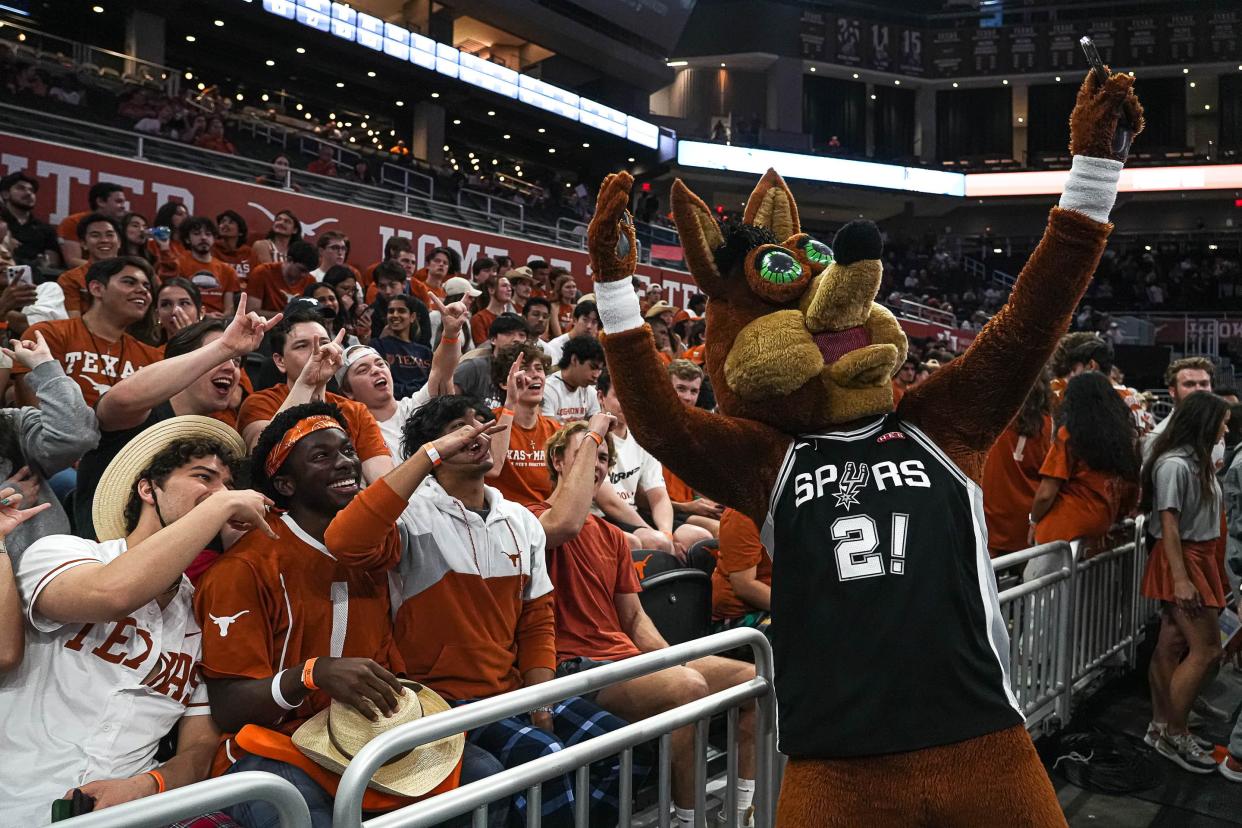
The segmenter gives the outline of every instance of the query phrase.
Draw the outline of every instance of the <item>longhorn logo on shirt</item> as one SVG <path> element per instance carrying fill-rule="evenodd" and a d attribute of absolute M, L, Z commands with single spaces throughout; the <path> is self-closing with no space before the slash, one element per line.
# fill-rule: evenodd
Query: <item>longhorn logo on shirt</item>
<path fill-rule="evenodd" d="M 869 466 L 865 463 L 857 463 L 850 461 L 845 464 L 844 470 L 838 484 L 838 492 L 834 495 L 837 499 L 836 507 L 844 509 L 848 512 L 851 507 L 859 504 L 858 495 L 859 491 L 865 488 L 869 479 Z"/>
<path fill-rule="evenodd" d="M 231 616 L 219 617 L 209 613 L 209 617 L 211 621 L 218 625 L 221 638 L 227 637 L 229 628 L 238 619 L 249 612 L 249 610 L 244 610 Z"/>

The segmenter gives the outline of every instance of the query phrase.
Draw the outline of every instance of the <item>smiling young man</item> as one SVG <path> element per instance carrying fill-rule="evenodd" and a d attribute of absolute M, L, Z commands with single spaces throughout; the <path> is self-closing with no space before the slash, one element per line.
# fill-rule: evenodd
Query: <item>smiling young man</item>
<path fill-rule="evenodd" d="M 53 799 L 70 797 L 76 788 L 94 799 L 97 810 L 205 779 L 218 739 L 204 687 L 199 682 L 201 636 L 192 611 L 193 588 L 182 573 L 194 558 L 225 526 L 263 526 L 267 499 L 255 491 L 232 491 L 233 467 L 244 447 L 220 422 L 191 417 L 161 422 L 120 451 L 109 465 L 94 505 L 100 528 L 99 542 L 63 534 L 44 537 L 24 551 L 17 573 L 26 625 L 26 655 L 19 670 L 0 678 L 0 743 L 0 795 L 6 825 L 47 825 Z M 178 753 L 162 765 L 155 760 L 159 743 L 175 727 Z"/>
<path fill-rule="evenodd" d="M 259 346 L 265 333 L 280 320 L 265 320 L 254 314 L 246 315 L 238 307 L 230 324 L 220 319 L 204 319 L 175 333 L 165 347 L 165 359 L 143 368 L 117 384 L 99 401 L 96 410 L 101 432 L 100 444 L 81 459 L 74 502 L 75 524 L 80 534 L 93 537 L 91 503 L 100 475 L 114 456 L 144 429 L 178 415 L 200 415 L 220 420 L 231 427 L 237 422 L 230 407 L 241 376 L 240 359 Z M 187 572 L 192 580 L 218 556 L 206 552 Z"/>
<path fill-rule="evenodd" d="M 238 418 L 238 427 L 248 446 L 254 446 L 263 430 L 278 413 L 290 407 L 314 400 L 330 402 L 339 408 L 349 426 L 350 439 L 362 460 L 363 476 L 368 483 L 377 480 L 393 468 L 393 463 L 386 443 L 375 419 L 363 404 L 326 391 L 326 385 L 343 362 L 340 344 L 345 330 L 339 331 L 336 340 L 330 339 L 317 310 L 297 309 L 286 315 L 273 330 L 270 337 L 275 365 L 285 376 L 285 382 L 250 395 L 243 403 Z"/>
<path fill-rule="evenodd" d="M 555 663 L 553 599 L 544 559 L 545 533 L 534 516 L 484 483 L 493 462 L 489 444 L 498 427 L 481 403 L 461 396 L 437 397 L 410 417 L 404 431 L 407 460 L 345 507 L 328 531 L 325 545 L 342 563 L 369 568 L 395 545 L 401 557 L 390 577 L 399 599 L 394 616 L 394 638 L 410 675 L 456 703 L 474 701 L 551 680 Z M 502 720 L 468 733 L 468 740 L 510 768 L 623 726 L 623 722 L 581 697 L 572 697 L 556 705 Z M 615 823 L 619 774 L 618 762 L 608 759 L 591 767 L 591 824 Z M 541 808 L 544 825 L 573 825 L 574 786 L 568 773 L 542 784 Z M 520 821 L 526 820 L 527 799 L 521 794 L 512 800 Z"/>
<path fill-rule="evenodd" d="M 35 332 L 41 332 L 53 355 L 72 379 L 78 384 L 88 405 L 94 407 L 102 393 L 139 369 L 162 359 L 162 349 L 147 345 L 126 332 L 127 328 L 144 318 L 151 303 L 152 268 L 144 259 L 126 256 L 107 259 L 92 264 L 87 274 L 87 284 L 92 300 L 90 308 L 81 317 L 39 323 L 28 328 L 21 338 L 34 343 Z M 19 400 L 26 404 L 34 404 L 22 382 L 18 383 Z M 25 370 L 15 365 L 13 375 L 18 377 Z"/>
<path fill-rule="evenodd" d="M 179 235 L 186 252 L 180 255 L 171 247 L 171 241 L 156 240 L 158 251 L 157 272 L 161 279 L 179 276 L 190 281 L 199 289 L 205 314 L 230 318 L 233 314 L 241 288 L 235 268 L 230 264 L 213 256 L 213 249 L 219 234 L 215 222 L 204 216 L 186 218 L 179 227 Z"/>
<path fill-rule="evenodd" d="M 118 225 L 128 208 L 128 202 L 123 187 L 118 183 L 102 181 L 92 186 L 88 192 L 89 209 L 83 212 L 70 214 L 61 221 L 57 229 L 62 258 L 66 267 L 73 268 L 88 263 L 82 255 L 80 223 L 88 216 L 98 213 L 110 218 Z"/>
<path fill-rule="evenodd" d="M 493 383 L 506 389 L 505 405 L 493 411 L 499 423 L 508 429 L 497 434 L 496 439 L 507 446 L 504 462 L 488 472 L 488 478 L 504 497 L 523 506 L 545 500 L 552 490 L 545 460 L 545 444 L 561 425 L 558 421 L 541 413 L 548 360 L 537 344 L 529 341 L 503 347 L 494 358 L 492 367 Z"/>
<path fill-rule="evenodd" d="M 58 276 L 57 281 L 63 291 L 66 311 L 71 318 L 80 316 L 89 306 L 92 301 L 87 288 L 86 275 L 93 263 L 116 256 L 119 252 L 121 231 L 118 220 L 101 212 L 85 216 L 76 226 L 81 248 L 85 250 L 86 258 L 82 263 L 64 271 Z"/>

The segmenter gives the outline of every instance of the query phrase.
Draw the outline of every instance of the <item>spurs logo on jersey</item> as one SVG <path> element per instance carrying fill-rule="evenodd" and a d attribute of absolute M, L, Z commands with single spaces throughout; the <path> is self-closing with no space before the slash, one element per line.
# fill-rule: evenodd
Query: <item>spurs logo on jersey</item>
<path fill-rule="evenodd" d="M 773 558 L 772 607 L 781 750 L 790 756 L 832 758 L 907 751 L 966 739 L 1016 724 L 1022 719 L 1007 679 L 1008 639 L 999 611 L 987 548 L 980 491 L 925 433 L 893 414 L 853 431 L 800 436 L 791 444 L 772 495 L 762 537 Z M 799 618 L 796 625 L 782 626 L 780 618 Z"/>

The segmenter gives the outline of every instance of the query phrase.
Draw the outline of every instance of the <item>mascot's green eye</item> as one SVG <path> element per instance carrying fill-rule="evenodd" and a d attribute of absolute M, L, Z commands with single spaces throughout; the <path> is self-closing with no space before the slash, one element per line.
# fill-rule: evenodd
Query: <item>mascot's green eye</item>
<path fill-rule="evenodd" d="M 815 239 L 808 238 L 803 241 L 802 246 L 804 252 L 808 260 L 813 264 L 825 266 L 834 262 L 834 256 L 833 252 L 829 246 Z"/>
<path fill-rule="evenodd" d="M 778 250 L 770 250 L 761 256 L 758 263 L 758 272 L 765 281 L 779 285 L 790 284 L 802 276 L 801 266 L 795 258 L 789 254 Z"/>

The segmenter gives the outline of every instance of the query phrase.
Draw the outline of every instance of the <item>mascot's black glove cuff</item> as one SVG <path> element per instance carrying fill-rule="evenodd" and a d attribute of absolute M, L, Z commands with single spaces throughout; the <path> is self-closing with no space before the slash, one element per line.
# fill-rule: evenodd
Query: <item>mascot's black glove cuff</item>
<path fill-rule="evenodd" d="M 1117 194 L 1119 176 L 1125 164 L 1119 161 L 1076 154 L 1059 203 L 1060 208 L 1077 211 L 1100 223 L 1107 223 Z"/>

